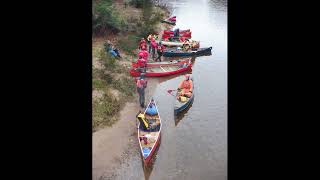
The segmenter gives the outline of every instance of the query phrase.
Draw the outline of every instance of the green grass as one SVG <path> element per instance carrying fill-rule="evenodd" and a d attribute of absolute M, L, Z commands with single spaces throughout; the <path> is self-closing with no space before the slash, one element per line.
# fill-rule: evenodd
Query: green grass
<path fill-rule="evenodd" d="M 129 55 L 136 55 L 135 52 L 132 52 L 138 48 L 138 44 L 140 39 L 140 37 L 136 35 L 129 35 L 127 36 L 120 36 L 119 39 L 118 43 L 118 47 L 124 51 Z"/>

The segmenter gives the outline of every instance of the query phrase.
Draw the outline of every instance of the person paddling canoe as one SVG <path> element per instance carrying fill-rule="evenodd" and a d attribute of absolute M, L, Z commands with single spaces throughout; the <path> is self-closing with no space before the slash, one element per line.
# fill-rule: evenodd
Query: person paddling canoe
<path fill-rule="evenodd" d="M 184 80 L 179 84 L 178 89 L 178 94 L 177 99 L 179 99 L 181 95 L 182 96 L 191 97 L 192 95 L 192 89 L 193 85 L 191 80 L 190 79 L 190 75 L 186 74 L 188 75 L 185 75 L 185 80 Z"/>

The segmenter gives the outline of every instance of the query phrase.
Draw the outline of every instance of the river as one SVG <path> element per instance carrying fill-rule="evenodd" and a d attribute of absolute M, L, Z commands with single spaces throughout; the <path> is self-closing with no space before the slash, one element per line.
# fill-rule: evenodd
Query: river
<path fill-rule="evenodd" d="M 157 102 L 162 120 L 162 138 L 160 146 L 151 169 L 144 172 L 143 169 L 138 144 L 133 157 L 132 156 L 118 171 L 116 179 L 139 179 L 162 180 L 178 179 L 187 180 L 227 180 L 227 0 L 177 0 L 166 2 L 173 10 L 172 14 L 177 16 L 177 23 L 175 28 L 186 29 L 191 29 L 192 33 L 192 39 L 199 40 L 201 47 L 213 47 L 211 56 L 202 56 L 196 58 L 192 69 L 192 76 L 194 80 L 195 90 L 195 99 L 189 110 L 176 119 L 173 114 L 174 102 L 174 97 L 165 92 L 169 89 L 176 89 L 178 83 L 183 79 L 182 75 L 170 77 L 159 78 L 159 83 L 153 96 Z"/>

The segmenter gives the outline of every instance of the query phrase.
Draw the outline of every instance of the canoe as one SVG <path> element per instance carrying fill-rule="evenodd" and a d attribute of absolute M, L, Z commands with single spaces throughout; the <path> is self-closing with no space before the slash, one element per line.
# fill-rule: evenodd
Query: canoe
<path fill-rule="evenodd" d="M 167 35 L 172 34 L 173 36 L 174 32 L 175 31 L 169 30 L 165 30 L 164 29 L 163 34 L 169 34 Z M 180 34 L 184 34 L 188 32 L 191 32 L 190 29 L 185 29 L 187 30 L 179 30 L 179 32 Z"/>
<path fill-rule="evenodd" d="M 191 70 L 192 66 L 192 63 L 190 59 L 189 62 L 184 64 L 171 64 L 163 65 L 161 64 L 155 65 L 152 67 L 147 67 L 146 69 L 145 76 L 148 77 L 155 77 L 168 76 L 177 74 Z M 129 71 L 131 75 L 131 76 L 135 77 L 140 76 L 141 72 L 136 68 L 132 67 Z"/>
<path fill-rule="evenodd" d="M 170 47 L 182 47 L 183 43 L 184 42 L 175 41 L 177 42 L 171 41 L 161 41 L 163 45 Z M 197 48 L 201 47 L 200 46 L 200 41 L 194 41 L 198 44 Z M 158 39 L 156 42 L 159 43 Z"/>
<path fill-rule="evenodd" d="M 208 53 L 212 53 L 211 52 L 212 47 L 209 47 L 205 48 L 198 48 L 191 50 L 188 51 L 178 50 L 175 48 L 168 48 L 164 50 L 163 55 L 165 57 L 169 57 L 186 56 L 191 56 L 204 54 Z"/>
<path fill-rule="evenodd" d="M 191 58 L 183 58 L 185 59 L 173 60 L 169 61 L 155 62 L 149 62 L 147 63 L 147 67 L 157 67 L 161 66 L 176 65 L 183 65 L 184 63 L 189 64 L 189 61 L 191 61 Z M 138 66 L 139 65 L 135 62 L 132 62 L 132 66 L 133 68 L 137 68 Z"/>
<path fill-rule="evenodd" d="M 194 99 L 194 85 L 193 83 L 192 92 L 193 92 L 191 97 L 189 99 L 187 96 L 187 101 L 183 102 L 182 102 L 177 99 L 175 100 L 174 113 L 176 115 L 178 114 L 187 108 L 191 105 Z M 194 82 L 192 78 L 190 78 L 192 82 Z M 177 95 L 176 96 L 177 98 Z"/>
<path fill-rule="evenodd" d="M 153 99 L 151 99 L 147 107 L 143 113 L 144 114 L 146 119 L 150 122 L 151 126 L 155 127 L 151 129 L 153 130 L 144 130 L 138 119 L 138 138 L 140 149 L 141 155 L 145 166 L 147 166 L 155 153 L 158 146 L 159 146 L 161 137 L 161 120 L 159 112 L 156 103 Z M 156 112 L 155 116 L 154 114 L 151 115 L 147 113 L 148 108 L 151 103 L 153 103 L 154 107 L 152 109 L 156 111 Z M 147 140 L 147 144 L 145 144 L 145 140 Z M 138 115 L 140 114 L 139 112 Z"/>
<path fill-rule="evenodd" d="M 161 23 L 166 23 L 172 25 L 176 25 L 176 22 L 175 21 L 171 21 L 168 19 L 164 19 L 166 20 L 162 20 Z"/>
<path fill-rule="evenodd" d="M 178 38 L 182 37 L 187 38 L 191 38 L 192 37 L 192 33 L 190 32 L 187 33 L 179 34 L 180 35 L 176 37 L 172 34 L 164 34 L 162 35 L 162 39 L 174 38 Z"/>

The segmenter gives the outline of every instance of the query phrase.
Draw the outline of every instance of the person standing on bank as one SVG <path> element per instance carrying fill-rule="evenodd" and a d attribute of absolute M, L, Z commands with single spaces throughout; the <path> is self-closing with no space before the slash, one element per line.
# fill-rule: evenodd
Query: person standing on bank
<path fill-rule="evenodd" d="M 163 54 L 164 49 L 165 49 L 164 45 L 162 45 L 161 41 L 160 41 L 157 47 L 157 50 L 158 56 L 155 60 L 155 61 L 159 60 L 161 63 L 161 58 Z"/>
<path fill-rule="evenodd" d="M 136 82 L 137 90 L 137 91 L 139 95 L 139 103 L 141 108 L 144 108 L 145 106 L 145 89 L 147 86 L 147 80 L 144 79 L 144 73 L 142 73 L 140 74 L 140 78 L 138 78 Z"/>

